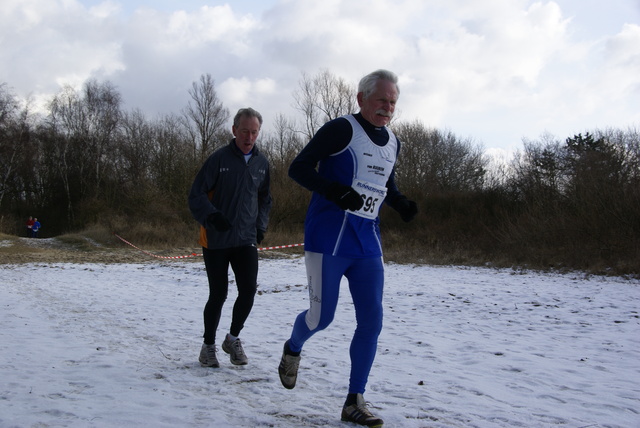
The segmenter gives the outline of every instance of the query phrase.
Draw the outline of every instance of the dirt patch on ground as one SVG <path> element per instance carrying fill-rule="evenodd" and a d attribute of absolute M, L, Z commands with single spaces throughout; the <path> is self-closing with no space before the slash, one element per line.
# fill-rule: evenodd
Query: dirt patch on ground
<path fill-rule="evenodd" d="M 143 263 L 161 260 L 174 260 L 178 259 L 186 261 L 192 260 L 201 262 L 201 248 L 179 248 L 167 250 L 140 250 L 124 243 L 115 242 L 111 245 L 104 245 L 87 238 L 78 237 L 73 239 L 65 238 L 25 238 L 2 235 L 0 239 L 0 264 L 46 263 Z"/>

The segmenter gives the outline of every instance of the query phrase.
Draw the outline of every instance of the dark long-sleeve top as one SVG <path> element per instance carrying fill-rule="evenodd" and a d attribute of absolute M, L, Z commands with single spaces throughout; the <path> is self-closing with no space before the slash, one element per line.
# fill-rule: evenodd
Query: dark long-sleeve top
<path fill-rule="evenodd" d="M 201 226 L 199 244 L 208 249 L 230 248 L 256 244 L 256 234 L 258 229 L 266 232 L 272 203 L 270 188 L 270 171 L 268 161 L 255 145 L 248 162 L 233 139 L 228 145 L 217 150 L 207 159 L 196 176 L 188 197 L 188 204 L 193 217 Z M 229 231 L 219 232 L 212 228 L 206 228 L 209 215 L 217 212 L 222 212 L 233 225 Z"/>

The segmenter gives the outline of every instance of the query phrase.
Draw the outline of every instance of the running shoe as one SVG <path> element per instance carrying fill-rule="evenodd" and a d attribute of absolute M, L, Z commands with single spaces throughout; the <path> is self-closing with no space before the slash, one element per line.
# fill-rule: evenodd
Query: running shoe
<path fill-rule="evenodd" d="M 231 340 L 228 334 L 222 344 L 222 350 L 230 355 L 230 360 L 232 364 L 237 365 L 245 365 L 248 363 L 248 359 L 243 349 L 240 339 Z"/>
<path fill-rule="evenodd" d="M 379 428 L 383 426 L 383 420 L 375 416 L 369 411 L 368 406 L 364 399 L 362 394 L 357 394 L 357 402 L 348 406 L 343 407 L 341 416 L 341 420 L 347 422 L 351 422 L 368 427 Z"/>
<path fill-rule="evenodd" d="M 288 342 L 286 342 L 284 346 L 282 357 L 278 369 L 279 376 L 283 386 L 288 389 L 292 389 L 296 386 L 297 374 L 301 357 L 288 354 L 287 352 L 288 348 Z"/>
<path fill-rule="evenodd" d="M 216 350 L 214 344 L 208 345 L 203 343 L 199 357 L 199 361 L 203 367 L 212 367 L 217 368 L 219 367 L 219 363 L 216 356 Z"/>

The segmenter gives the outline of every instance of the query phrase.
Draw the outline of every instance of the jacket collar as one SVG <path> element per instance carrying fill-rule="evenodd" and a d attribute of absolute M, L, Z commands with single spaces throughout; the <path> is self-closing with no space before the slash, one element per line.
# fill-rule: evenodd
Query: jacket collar
<path fill-rule="evenodd" d="M 233 138 L 229 144 L 230 147 L 233 153 L 238 156 L 243 157 L 246 155 L 237 147 L 235 138 Z M 252 156 L 255 156 L 259 154 L 259 150 L 257 146 L 258 145 L 254 145 L 252 152 Z"/>

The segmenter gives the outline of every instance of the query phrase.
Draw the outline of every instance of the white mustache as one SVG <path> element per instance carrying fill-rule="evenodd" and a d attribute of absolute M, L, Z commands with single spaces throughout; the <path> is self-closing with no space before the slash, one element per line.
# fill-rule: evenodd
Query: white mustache
<path fill-rule="evenodd" d="M 391 118 L 392 118 L 393 114 L 389 112 L 381 109 L 380 109 L 375 112 L 376 114 Z"/>

